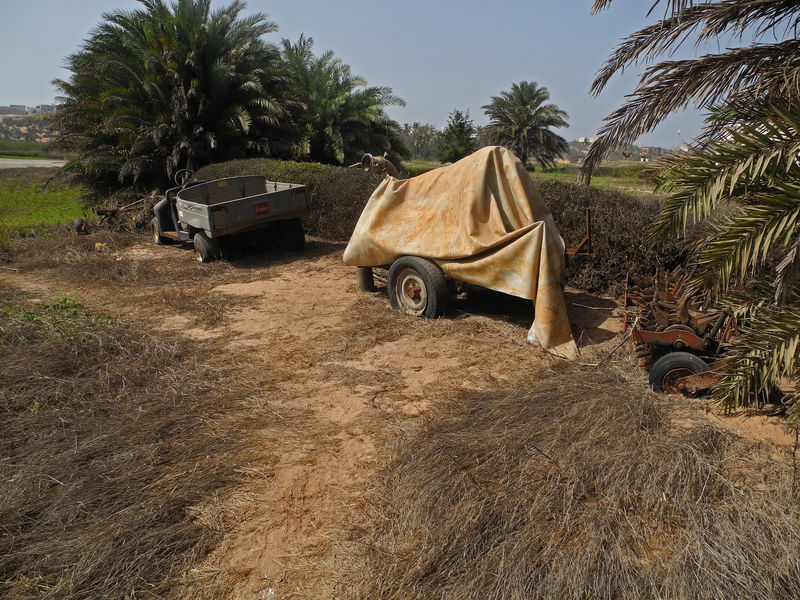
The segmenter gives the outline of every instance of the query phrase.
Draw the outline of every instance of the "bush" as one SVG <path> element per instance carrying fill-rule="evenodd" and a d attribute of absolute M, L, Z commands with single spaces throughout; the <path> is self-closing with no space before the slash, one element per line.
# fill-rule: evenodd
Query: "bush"
<path fill-rule="evenodd" d="M 657 210 L 657 200 L 611 190 L 553 181 L 538 181 L 537 186 L 553 214 L 567 247 L 577 246 L 584 234 L 584 209 L 591 208 L 593 256 L 571 258 L 567 270 L 567 284 L 592 293 L 619 294 L 622 290 L 626 274 L 650 275 L 658 264 L 672 268 L 686 258 L 676 241 L 657 246 L 646 241 L 645 235 Z M 311 163 L 303 163 L 263 159 L 248 159 L 231 161 L 208 166 L 197 172 L 201 179 L 213 179 L 248 174 L 261 174 L 272 180 L 308 185 L 313 210 L 304 220 L 307 234 L 335 241 L 348 241 L 366 202 L 382 179 L 380 175 L 366 174 L 359 170 Z"/>
<path fill-rule="evenodd" d="M 567 284 L 592 293 L 618 294 L 622 292 L 626 274 L 650 276 L 658 264 L 671 269 L 686 260 L 685 252 L 677 240 L 656 244 L 646 241 L 646 234 L 658 209 L 658 199 L 649 197 L 639 197 L 624 192 L 554 181 L 539 181 L 536 185 L 551 211 L 568 248 L 577 246 L 585 232 L 585 208 L 591 209 L 591 256 L 570 257 L 567 272 Z"/>
<path fill-rule="evenodd" d="M 272 180 L 307 185 L 312 211 L 303 219 L 306 231 L 310 235 L 334 241 L 348 241 L 358 219 L 372 192 L 383 179 L 381 175 L 365 173 L 359 169 L 350 169 L 313 163 L 306 163 L 265 159 L 244 159 L 215 164 L 204 167 L 198 173 L 199 178 L 208 180 L 234 176 L 260 174 Z"/>
<path fill-rule="evenodd" d="M 405 162 L 401 164 L 401 176 L 403 172 L 407 178 L 415 177 L 441 167 L 443 165 L 414 164 L 406 163 Z"/>

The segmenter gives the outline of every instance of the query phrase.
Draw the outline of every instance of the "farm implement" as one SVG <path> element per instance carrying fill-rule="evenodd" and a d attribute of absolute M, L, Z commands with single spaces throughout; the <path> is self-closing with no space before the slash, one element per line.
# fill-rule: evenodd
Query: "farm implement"
<path fill-rule="evenodd" d="M 734 316 L 729 308 L 718 309 L 712 305 L 709 294 L 690 287 L 688 275 L 679 268 L 673 271 L 658 270 L 652 279 L 627 278 L 624 300 L 625 327 L 636 344 L 641 367 L 649 367 L 651 387 L 656 391 L 666 393 L 682 393 L 689 396 L 697 396 L 711 388 L 716 383 L 723 368 L 722 358 L 730 341 L 739 333 Z"/>

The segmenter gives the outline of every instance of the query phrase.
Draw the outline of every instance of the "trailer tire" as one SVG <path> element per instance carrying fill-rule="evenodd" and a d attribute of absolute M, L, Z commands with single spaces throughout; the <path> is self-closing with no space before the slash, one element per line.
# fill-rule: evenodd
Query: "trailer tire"
<path fill-rule="evenodd" d="M 155 216 L 151 221 L 151 226 L 154 244 L 157 245 L 163 245 L 167 244 L 169 240 L 162 235 L 162 230 L 158 220 Z"/>
<path fill-rule="evenodd" d="M 282 247 L 288 251 L 299 251 L 303 249 L 305 245 L 305 235 L 303 225 L 301 219 L 297 218 L 278 221 L 277 225 L 278 229 L 278 236 Z"/>
<path fill-rule="evenodd" d="M 449 291 L 446 278 L 438 265 L 431 261 L 420 257 L 410 256 L 403 256 L 394 261 L 389 270 L 387 281 L 387 289 L 390 301 L 393 308 L 412 315 L 429 318 L 433 318 L 443 315 L 449 300 Z"/>
<path fill-rule="evenodd" d="M 708 366 L 702 359 L 695 355 L 687 352 L 670 352 L 657 360 L 651 367 L 649 381 L 651 388 L 655 391 L 661 393 L 678 393 L 676 386 L 677 379 L 683 377 L 710 371 Z"/>
<path fill-rule="evenodd" d="M 196 233 L 193 239 L 195 256 L 198 262 L 205 263 L 211 262 L 220 258 L 221 256 L 219 245 L 217 241 L 208 237 L 206 233 L 202 231 Z"/>

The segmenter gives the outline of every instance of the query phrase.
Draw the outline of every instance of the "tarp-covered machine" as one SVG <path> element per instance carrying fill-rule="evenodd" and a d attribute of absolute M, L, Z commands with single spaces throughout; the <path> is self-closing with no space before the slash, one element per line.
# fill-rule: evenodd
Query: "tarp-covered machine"
<path fill-rule="evenodd" d="M 416 315 L 432 317 L 441 314 L 449 299 L 448 279 L 480 286 L 531 300 L 534 304 L 534 320 L 528 335 L 529 340 L 560 356 L 573 357 L 578 353 L 569 324 L 562 288 L 565 265 L 565 247 L 551 214 L 523 165 L 509 150 L 501 147 L 486 147 L 451 165 L 402 181 L 388 175 L 372 194 L 355 228 L 344 254 L 344 264 L 361 267 L 389 267 L 388 294 L 393 306 Z"/>

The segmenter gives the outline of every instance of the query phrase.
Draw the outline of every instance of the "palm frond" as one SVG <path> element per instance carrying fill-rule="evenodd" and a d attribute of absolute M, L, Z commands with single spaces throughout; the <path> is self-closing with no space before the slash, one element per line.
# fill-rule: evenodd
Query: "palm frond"
<path fill-rule="evenodd" d="M 700 108 L 709 108 L 724 98 L 771 98 L 776 104 L 800 101 L 800 41 L 790 40 L 774 44 L 752 46 L 690 60 L 665 61 L 647 69 L 628 102 L 606 118 L 597 138 L 591 145 L 583 164 L 585 170 L 593 170 L 608 152 L 615 147 L 633 142 L 641 135 L 650 131 L 674 111 L 686 108 L 690 103 Z"/>
<path fill-rule="evenodd" d="M 757 114 L 751 111 L 748 123 L 739 123 L 721 129 L 717 139 L 704 146 L 685 151 L 674 151 L 655 164 L 660 173 L 656 180 L 657 190 L 670 194 L 654 223 L 653 232 L 662 237 L 676 234 L 690 223 L 702 220 L 712 214 L 720 203 L 745 193 L 752 195 L 769 186 L 775 177 L 797 168 L 797 157 L 800 152 L 800 107 L 794 106 L 787 109 L 770 107 Z M 783 191 L 792 194 L 791 189 Z"/>
<path fill-rule="evenodd" d="M 779 306 L 772 304 L 760 306 L 751 314 L 748 322 L 742 326 L 742 336 L 731 345 L 726 355 L 727 370 L 713 392 L 714 396 L 729 411 L 750 403 L 754 397 L 762 396 L 784 378 L 797 380 L 800 361 L 800 303 L 795 292 L 792 303 Z M 796 401 L 796 390 L 785 400 L 790 403 Z"/>

